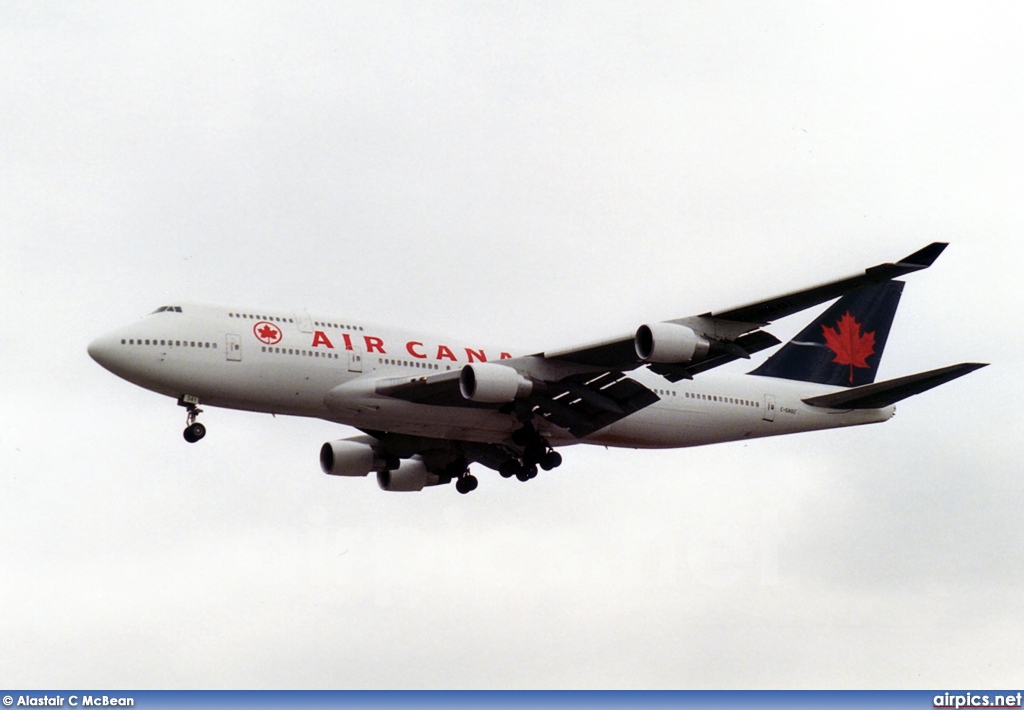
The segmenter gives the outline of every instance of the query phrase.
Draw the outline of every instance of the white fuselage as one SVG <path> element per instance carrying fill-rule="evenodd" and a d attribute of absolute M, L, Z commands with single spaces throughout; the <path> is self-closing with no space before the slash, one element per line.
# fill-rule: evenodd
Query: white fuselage
<path fill-rule="evenodd" d="M 190 305 L 177 310 L 160 311 L 91 343 L 89 354 L 111 372 L 142 387 L 175 398 L 191 395 L 205 405 L 286 415 L 314 417 L 371 430 L 456 440 L 501 443 L 520 425 L 513 416 L 492 409 L 449 406 L 430 406 L 376 394 L 373 384 L 382 378 L 418 377 L 459 370 L 467 363 L 500 360 L 523 355 L 514 351 L 469 344 L 346 320 L 281 312 L 223 307 Z M 643 367 L 628 372 L 629 376 L 658 394 L 661 400 L 580 440 L 550 424 L 538 422 L 538 431 L 554 445 L 585 443 L 638 448 L 682 447 L 884 421 L 892 416 L 895 408 L 844 411 L 808 406 L 802 399 L 835 391 L 837 387 L 750 375 L 705 373 L 673 384 Z"/>

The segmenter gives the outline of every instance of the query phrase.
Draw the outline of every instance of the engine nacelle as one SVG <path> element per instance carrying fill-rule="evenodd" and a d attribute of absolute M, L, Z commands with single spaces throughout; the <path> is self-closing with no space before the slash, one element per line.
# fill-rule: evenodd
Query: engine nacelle
<path fill-rule="evenodd" d="M 518 398 L 528 396 L 532 391 L 533 383 L 511 367 L 490 363 L 475 363 L 464 366 L 460 373 L 459 383 L 462 396 L 469 401 L 488 403 L 508 403 Z"/>
<path fill-rule="evenodd" d="M 398 469 L 390 471 L 384 470 L 377 472 L 378 485 L 382 490 L 396 492 L 405 492 L 420 491 L 427 486 L 438 485 L 440 481 L 439 476 L 430 473 L 422 460 L 414 458 L 403 460 Z"/>
<path fill-rule="evenodd" d="M 636 354 L 642 361 L 657 363 L 685 363 L 701 358 L 707 354 L 710 348 L 709 341 L 698 335 L 689 327 L 673 323 L 662 322 L 649 325 L 641 325 L 636 332 L 634 340 Z"/>
<path fill-rule="evenodd" d="M 338 476 L 366 476 L 371 471 L 385 467 L 385 461 L 378 456 L 375 449 L 366 441 L 367 437 L 339 440 L 325 443 L 322 447 L 320 453 L 320 465 L 325 474 Z"/>

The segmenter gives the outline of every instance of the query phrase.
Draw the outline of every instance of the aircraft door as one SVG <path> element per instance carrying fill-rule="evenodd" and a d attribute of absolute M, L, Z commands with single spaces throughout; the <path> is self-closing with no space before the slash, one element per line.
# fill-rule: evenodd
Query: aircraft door
<path fill-rule="evenodd" d="M 348 368 L 350 372 L 363 372 L 362 359 L 363 354 L 361 349 L 358 347 L 348 352 L 349 361 Z"/>
<path fill-rule="evenodd" d="M 241 336 L 236 334 L 226 334 L 226 359 L 229 361 L 241 361 L 242 354 L 241 347 Z"/>
<path fill-rule="evenodd" d="M 768 421 L 774 421 L 776 405 L 776 398 L 772 395 L 765 395 L 764 402 L 763 420 Z"/>
<path fill-rule="evenodd" d="M 294 317 L 299 329 L 302 333 L 313 333 L 313 325 L 310 317 L 307 313 L 303 312 L 301 313 L 296 313 Z"/>

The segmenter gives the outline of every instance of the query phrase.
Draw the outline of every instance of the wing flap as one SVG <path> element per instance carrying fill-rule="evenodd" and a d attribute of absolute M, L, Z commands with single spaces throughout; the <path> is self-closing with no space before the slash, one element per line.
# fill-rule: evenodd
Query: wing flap
<path fill-rule="evenodd" d="M 653 391 L 619 371 L 609 371 L 599 374 L 575 375 L 556 382 L 547 383 L 541 392 L 535 392 L 526 399 L 534 408 L 534 412 L 578 438 L 583 438 L 661 399 Z"/>

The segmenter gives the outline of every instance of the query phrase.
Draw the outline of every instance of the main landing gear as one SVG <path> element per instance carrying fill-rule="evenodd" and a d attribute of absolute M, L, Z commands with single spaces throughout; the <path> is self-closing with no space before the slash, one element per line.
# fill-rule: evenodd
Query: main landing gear
<path fill-rule="evenodd" d="M 478 479 L 467 471 L 467 472 L 458 478 L 455 485 L 457 491 L 461 494 L 467 494 L 476 489 L 478 485 Z"/>
<path fill-rule="evenodd" d="M 188 395 L 186 395 L 179 399 L 178 404 L 186 408 L 187 412 L 186 423 L 186 427 L 183 432 L 183 436 L 186 441 L 193 444 L 206 436 L 206 427 L 201 423 L 197 421 L 197 416 L 203 412 L 198 406 L 198 398 Z"/>
<path fill-rule="evenodd" d="M 562 458 L 536 430 L 529 424 L 513 433 L 512 442 L 523 447 L 523 451 L 519 458 L 511 458 L 505 461 L 499 468 L 500 475 L 505 478 L 510 478 L 514 476 L 520 481 L 524 482 L 536 477 L 538 473 L 538 466 L 543 470 L 548 471 L 558 467 L 562 462 Z"/>
<path fill-rule="evenodd" d="M 466 458 L 461 456 L 448 464 L 445 468 L 443 472 L 446 482 L 455 479 L 455 488 L 461 494 L 467 494 L 478 488 L 478 479 L 470 473 L 469 464 Z"/>

